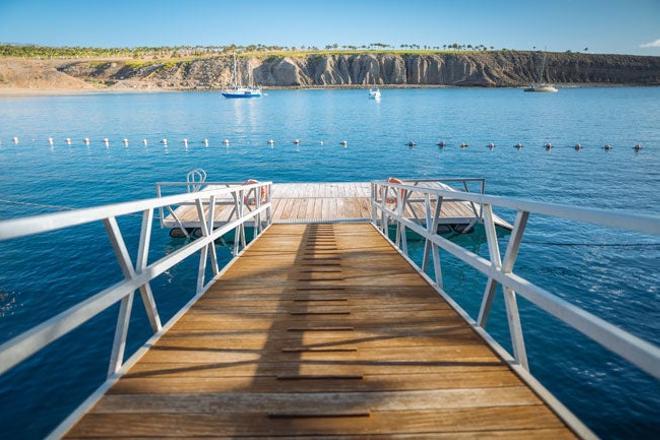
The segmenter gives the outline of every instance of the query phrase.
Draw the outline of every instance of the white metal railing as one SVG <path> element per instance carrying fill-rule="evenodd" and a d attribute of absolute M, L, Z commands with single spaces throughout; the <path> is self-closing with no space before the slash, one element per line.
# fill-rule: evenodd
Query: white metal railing
<path fill-rule="evenodd" d="M 221 188 L 231 188 L 246 185 L 246 182 L 207 182 L 205 178 L 206 174 L 201 174 L 200 168 L 191 171 L 187 177 L 185 182 L 171 182 L 169 181 L 156 183 L 156 196 L 160 198 L 165 196 L 163 191 L 167 188 L 172 188 L 176 191 L 183 189 L 188 192 L 194 192 L 201 191 L 204 187 L 216 189 Z M 176 211 L 176 205 L 180 206 L 191 205 L 191 203 L 185 201 L 180 203 L 165 205 L 158 208 L 158 218 L 161 229 L 165 227 L 165 219 L 168 214 L 172 219 L 178 226 L 183 235 L 189 239 L 190 235 Z M 238 212 L 238 199 L 235 194 L 216 199 L 216 205 L 232 205 L 232 211 L 229 216 L 232 217 Z M 255 188 L 244 195 L 251 200 L 256 200 L 257 189 Z M 252 204 L 246 204 L 245 207 L 248 211 L 252 210 Z M 203 180 L 195 180 L 195 175 L 199 175 L 198 179 Z"/>
<path fill-rule="evenodd" d="M 0 370 L 1 374 L 118 302 L 120 306 L 109 365 L 108 376 L 114 375 L 122 366 L 134 292 L 139 291 L 154 333 L 158 333 L 163 329 L 151 288 L 150 281 L 199 251 L 199 261 L 196 290 L 198 295 L 217 280 L 220 271 L 214 242 L 229 231 L 235 230 L 235 255 L 246 246 L 245 225 L 246 221 L 254 221 L 254 238 L 272 223 L 271 182 L 260 183 L 187 193 L 164 197 L 10 220 L 0 222 L 0 240 L 18 238 L 99 221 L 104 223 L 106 231 L 124 277 L 121 281 L 102 290 L 83 301 L 16 337 L 0 345 Z M 149 264 L 148 258 L 155 210 L 163 207 L 184 203 L 194 203 L 201 228 L 201 237 L 184 245 L 175 251 Z M 117 221 L 118 216 L 142 213 L 141 230 L 136 262 L 132 261 Z M 215 201 L 226 196 L 232 197 L 237 203 L 236 214 L 220 227 L 214 228 Z M 210 258 L 213 279 L 206 282 L 207 263 Z M 243 208 L 249 204 L 255 205 L 250 211 Z M 252 200 L 247 197 L 250 193 L 256 194 Z"/>
<path fill-rule="evenodd" d="M 479 194 L 485 194 L 485 178 L 474 178 L 450 177 L 448 178 L 410 178 L 402 179 L 403 184 L 414 186 L 428 187 L 438 189 L 445 189 L 449 191 L 456 190 L 450 184 L 460 184 L 466 193 L 471 193 L 470 183 L 476 183 L 478 187 Z M 456 199 L 449 197 L 445 197 L 444 202 L 457 201 L 463 201 L 469 205 L 473 214 L 473 218 L 467 227 L 463 228 L 461 232 L 466 233 L 470 231 L 477 222 L 483 221 L 483 211 L 480 205 L 468 200 Z M 404 205 L 409 207 L 413 216 L 416 216 L 415 211 L 412 207 L 412 202 L 424 202 L 424 198 L 414 198 L 411 192 L 404 201 Z M 384 196 L 389 197 L 389 191 L 386 191 Z M 405 209 L 401 212 L 405 212 Z"/>
<path fill-rule="evenodd" d="M 581 208 L 478 194 L 453 191 L 379 181 L 373 181 L 371 185 L 372 224 L 383 232 L 389 241 L 388 230 L 390 224 L 396 226 L 394 243 L 407 258 L 408 252 L 406 229 L 413 231 L 422 237 L 425 241 L 420 271 L 424 273 L 432 261 L 435 286 L 444 296 L 450 296 L 444 291 L 440 253 L 440 249 L 447 252 L 488 277 L 476 325 L 485 330 L 498 283 L 503 287 L 506 313 L 513 349 L 513 359 L 525 369 L 529 369 L 522 329 L 516 298 L 520 295 L 541 309 L 562 321 L 655 377 L 660 379 L 660 348 L 568 302 L 514 273 L 514 268 L 523 236 L 530 214 L 539 214 L 653 235 L 660 235 L 660 218 L 656 217 L 611 212 L 598 209 Z M 436 232 L 442 204 L 444 200 L 463 200 L 481 205 L 490 259 L 484 258 L 448 240 Z M 505 253 L 501 256 L 494 219 L 493 206 L 516 210 L 516 219 Z M 406 204 L 414 193 L 418 197 L 423 197 L 425 209 L 425 222 L 423 226 L 403 216 Z"/>

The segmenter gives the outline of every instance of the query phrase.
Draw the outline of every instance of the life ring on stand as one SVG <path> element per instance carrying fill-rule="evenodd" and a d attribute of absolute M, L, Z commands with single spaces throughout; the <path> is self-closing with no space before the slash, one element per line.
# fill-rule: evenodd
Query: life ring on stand
<path fill-rule="evenodd" d="M 389 204 L 394 204 L 396 208 L 397 202 L 397 198 L 395 197 L 390 197 L 389 194 L 389 187 L 386 187 L 387 194 L 385 201 Z M 395 184 L 403 184 L 403 183 L 400 179 L 393 177 L 389 177 L 387 180 L 388 183 Z M 400 194 L 401 198 L 403 198 L 404 190 L 400 190 Z"/>
<path fill-rule="evenodd" d="M 266 201 L 268 196 L 268 190 L 267 186 L 262 186 L 260 190 L 260 196 L 261 202 Z M 247 194 L 244 197 L 244 204 L 250 206 L 256 205 L 256 198 L 254 197 L 250 198 Z M 259 183 L 259 181 L 254 179 L 249 179 L 244 182 L 244 185 L 250 185 Z"/>

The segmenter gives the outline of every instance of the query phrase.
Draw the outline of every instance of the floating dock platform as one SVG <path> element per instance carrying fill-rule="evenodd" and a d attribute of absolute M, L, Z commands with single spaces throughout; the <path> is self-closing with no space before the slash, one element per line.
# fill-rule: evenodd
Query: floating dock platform
<path fill-rule="evenodd" d="M 272 184 L 273 223 L 308 223 L 370 222 L 372 217 L 370 182 L 323 182 L 321 183 L 276 183 Z M 465 231 L 481 220 L 481 205 L 461 200 L 444 200 L 441 207 L 441 213 L 438 223 L 438 230 L 453 230 Z M 161 226 L 172 229 L 183 227 L 192 230 L 200 227 L 199 217 L 195 205 L 178 206 L 169 214 L 165 213 Z M 235 201 L 229 196 L 217 201 L 214 214 L 215 225 L 220 226 L 230 221 L 235 215 Z M 424 225 L 424 199 L 414 198 L 406 201 L 403 214 L 408 218 Z M 415 180 L 410 182 L 419 186 L 454 191 L 444 180 Z M 238 183 L 203 184 L 202 190 L 213 190 L 238 185 Z M 496 225 L 511 231 L 512 225 L 495 214 Z M 483 179 L 448 179 L 462 183 L 473 181 L 480 183 Z M 396 204 L 394 195 L 389 195 L 391 208 Z M 209 209 L 205 208 L 205 219 Z M 162 195 L 162 185 L 158 190 Z M 246 205 L 246 209 L 250 209 L 251 205 Z M 435 208 L 434 201 L 431 209 Z M 182 184 L 178 183 L 179 190 Z"/>

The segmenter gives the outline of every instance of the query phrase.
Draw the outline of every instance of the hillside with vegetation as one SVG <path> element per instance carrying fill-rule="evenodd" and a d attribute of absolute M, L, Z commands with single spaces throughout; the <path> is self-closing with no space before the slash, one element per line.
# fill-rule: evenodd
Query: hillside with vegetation
<path fill-rule="evenodd" d="M 221 46 L 120 48 L 50 47 L 5 45 L 0 46 L 0 89 L 120 90 L 176 90 L 219 89 L 230 83 L 235 54 L 240 78 L 245 81 L 252 77 L 256 83 L 268 87 L 355 87 L 375 84 L 394 87 L 417 86 L 459 86 L 512 87 L 523 86 L 533 82 L 548 82 L 558 84 L 660 85 L 660 57 L 557 52 L 521 51 L 457 44 L 429 47 L 412 44 L 394 48 L 381 43 L 361 47 L 330 45 L 323 48 L 264 46 Z"/>

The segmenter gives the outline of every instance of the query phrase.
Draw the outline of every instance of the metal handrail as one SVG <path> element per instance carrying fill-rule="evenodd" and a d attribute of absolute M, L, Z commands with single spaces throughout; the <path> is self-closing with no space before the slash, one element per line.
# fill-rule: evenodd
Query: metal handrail
<path fill-rule="evenodd" d="M 218 278 L 220 271 L 214 241 L 230 231 L 235 230 L 234 256 L 246 246 L 245 223 L 254 219 L 254 238 L 258 236 L 272 223 L 271 182 L 262 182 L 248 185 L 186 193 L 170 196 L 29 217 L 0 222 L 0 240 L 4 240 L 32 235 L 99 221 L 103 222 L 124 278 L 44 322 L 0 345 L 0 375 L 11 368 L 118 302 L 120 306 L 108 371 L 109 377 L 117 373 L 122 367 L 134 292 L 139 289 L 153 332 L 157 334 L 163 329 L 150 285 L 150 281 L 199 251 L 200 255 L 197 282 L 197 294 L 203 292 Z M 202 236 L 150 264 L 148 260 L 154 211 L 162 207 L 184 202 L 194 202 L 201 227 Z M 116 219 L 120 216 L 142 212 L 141 230 L 136 263 L 132 261 Z M 216 198 L 230 194 L 236 202 L 237 209 L 234 218 L 218 228 L 213 227 Z M 260 196 L 255 198 L 256 207 L 250 211 L 244 209 L 246 197 L 252 191 Z M 210 258 L 213 278 L 206 283 L 206 267 Z"/>
<path fill-rule="evenodd" d="M 444 296 L 450 296 L 444 291 L 440 255 L 441 248 L 488 277 L 476 325 L 485 330 L 498 283 L 503 287 L 507 319 L 513 347 L 513 357 L 519 365 L 528 370 L 528 363 L 516 298 L 517 293 L 537 306 L 638 367 L 656 378 L 660 378 L 660 348 L 562 299 L 556 295 L 536 285 L 513 272 L 523 236 L 530 214 L 540 214 L 654 235 L 660 235 L 660 217 L 613 212 L 600 209 L 577 207 L 463 192 L 452 191 L 378 181 L 374 181 L 371 186 L 372 224 L 380 230 L 389 241 L 388 228 L 390 223 L 396 224 L 395 245 L 407 256 L 407 245 L 406 228 L 422 236 L 425 241 L 422 264 L 418 269 L 424 273 L 431 259 L 433 266 L 435 288 Z M 481 204 L 489 252 L 489 259 L 484 258 L 439 235 L 437 229 L 441 206 L 445 198 L 459 199 Z M 516 219 L 505 254 L 501 257 L 494 219 L 493 206 L 516 210 Z M 418 224 L 403 216 L 404 204 L 413 192 L 423 194 L 425 202 L 425 225 Z M 396 193 L 396 205 L 393 209 L 387 205 L 385 193 Z"/>
<path fill-rule="evenodd" d="M 195 192 L 202 191 L 202 185 L 206 185 L 206 190 L 208 190 L 210 186 L 219 186 L 221 185 L 227 188 L 245 185 L 245 182 L 230 182 L 224 181 L 220 182 L 212 181 L 206 181 L 206 172 L 200 169 L 194 169 L 190 173 L 198 173 L 203 172 L 202 176 L 203 180 L 202 184 L 192 184 L 190 180 L 190 176 L 187 177 L 185 182 L 177 181 L 172 181 L 156 182 L 156 195 L 159 199 L 163 197 L 163 187 L 185 187 L 187 192 Z M 167 210 L 174 219 L 183 234 L 189 239 L 188 231 L 183 226 L 175 211 L 171 204 L 158 207 L 158 220 L 161 228 L 165 228 L 165 210 Z M 182 202 L 177 205 L 185 205 L 190 203 Z M 217 204 L 222 201 L 216 200 Z M 234 203 L 232 199 L 229 203 Z"/>

